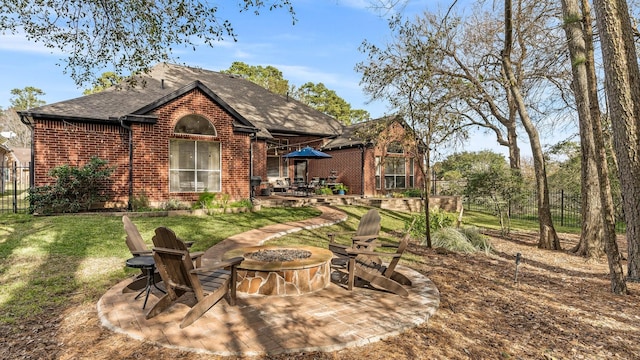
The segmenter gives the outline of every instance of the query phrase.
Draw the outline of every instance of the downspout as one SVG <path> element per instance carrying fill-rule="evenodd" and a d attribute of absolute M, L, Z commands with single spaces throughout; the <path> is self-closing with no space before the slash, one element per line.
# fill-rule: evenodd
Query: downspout
<path fill-rule="evenodd" d="M 126 115 L 123 116 L 119 117 L 119 121 L 121 126 L 128 131 L 129 135 L 128 145 L 129 149 L 129 185 L 128 204 L 127 208 L 129 212 L 133 210 L 132 206 L 133 194 L 133 132 L 131 126 L 124 123 L 126 119 Z"/>
<path fill-rule="evenodd" d="M 19 112 L 20 121 L 31 129 L 31 152 L 30 156 L 29 177 L 30 188 L 33 188 L 35 185 L 35 129 L 33 122 L 28 120 L 26 116 Z"/>
<path fill-rule="evenodd" d="M 363 144 L 364 145 L 360 145 L 361 153 L 361 166 L 362 170 L 361 175 L 361 182 L 362 196 L 365 197 L 365 145 Z"/>

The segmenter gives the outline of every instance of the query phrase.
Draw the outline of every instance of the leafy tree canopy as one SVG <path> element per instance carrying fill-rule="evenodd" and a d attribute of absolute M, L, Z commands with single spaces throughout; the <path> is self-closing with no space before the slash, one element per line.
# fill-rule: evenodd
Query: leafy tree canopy
<path fill-rule="evenodd" d="M 286 95 L 289 90 L 289 84 L 288 80 L 284 79 L 281 71 L 272 66 L 252 66 L 245 63 L 236 61 L 232 63 L 229 69 L 220 72 L 225 73 L 239 75 L 248 80 L 263 87 L 264 88 L 274 93 L 282 95 Z"/>
<path fill-rule="evenodd" d="M 24 33 L 28 40 L 40 43 L 51 49 L 58 49 L 67 55 L 65 69 L 79 86 L 94 78 L 94 71 L 109 66 L 119 73 L 135 72 L 145 69 L 152 64 L 170 60 L 174 45 L 194 48 L 201 43 L 212 46 L 218 41 L 227 38 L 237 39 L 231 22 L 221 14 L 217 1 L 195 0 L 160 0 L 150 1 L 128 0 L 110 0 L 98 1 L 88 0 L 68 1 L 4 0 L 0 3 L 0 32 Z M 294 18 L 295 14 L 290 0 L 237 0 L 237 9 L 241 12 L 253 11 L 257 15 L 262 9 L 286 8 Z"/>
<path fill-rule="evenodd" d="M 45 95 L 45 94 L 41 89 L 29 86 L 22 89 L 15 88 L 9 92 L 13 95 L 9 102 L 16 111 L 25 110 L 32 108 L 41 106 L 47 103 L 43 100 L 38 97 Z"/>
<path fill-rule="evenodd" d="M 85 89 L 83 92 L 84 95 L 87 95 L 97 93 L 117 84 L 124 78 L 114 72 L 104 72 L 100 77 L 93 82 L 93 87 L 89 89 Z"/>
<path fill-rule="evenodd" d="M 311 82 L 307 82 L 299 88 L 293 90 L 293 97 L 302 102 L 322 112 L 335 118 L 339 121 L 347 125 L 352 123 L 364 121 L 369 118 L 369 113 L 364 110 L 355 110 L 351 109 L 351 105 L 342 98 L 338 96 L 336 92 L 327 88 L 323 83 L 319 83 L 315 84 Z"/>
<path fill-rule="evenodd" d="M 333 90 L 328 89 L 324 84 L 320 83 L 316 84 L 308 82 L 298 88 L 289 85 L 289 81 L 284 78 L 282 72 L 273 66 L 257 66 L 249 65 L 243 62 L 233 62 L 229 69 L 220 72 L 238 75 L 263 87 L 272 92 L 282 95 L 290 94 L 295 99 L 309 106 L 330 116 L 347 125 L 352 123 L 361 122 L 369 119 L 370 115 L 366 110 L 358 109 L 352 109 L 350 104 L 342 98 Z"/>
<path fill-rule="evenodd" d="M 489 150 L 485 150 L 477 152 L 463 152 L 450 155 L 436 166 L 438 177 L 447 177 L 447 174 L 451 174 L 453 180 L 461 178 L 466 179 L 471 175 L 475 173 L 486 172 L 492 167 L 499 168 L 507 165 L 506 159 L 502 155 Z"/>

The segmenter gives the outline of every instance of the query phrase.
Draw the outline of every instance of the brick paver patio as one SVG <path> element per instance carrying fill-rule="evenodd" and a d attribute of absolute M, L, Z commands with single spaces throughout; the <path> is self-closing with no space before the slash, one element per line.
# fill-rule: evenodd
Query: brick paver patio
<path fill-rule="evenodd" d="M 244 356 L 315 351 L 334 351 L 349 347 L 365 345 L 399 333 L 426 322 L 435 312 L 439 305 L 439 292 L 430 280 L 414 270 L 401 266 L 398 270 L 409 277 L 413 282 L 408 299 L 373 289 L 359 288 L 349 291 L 334 282 L 323 290 L 300 296 L 244 296 L 239 294 L 237 306 L 229 306 L 223 299 L 192 325 L 184 329 L 179 329 L 179 323 L 194 300 L 187 298 L 156 317 L 146 321 L 141 299 L 134 300 L 136 293 L 121 293 L 130 280 L 126 280 L 109 289 L 98 302 L 98 312 L 103 326 L 137 340 L 177 349 L 226 356 Z M 208 261 L 215 261 L 219 254 L 240 246 L 256 246 L 269 239 L 304 229 L 330 225 L 344 220 L 347 215 L 331 207 L 319 206 L 323 213 L 320 217 L 299 222 L 274 225 L 240 234 L 224 240 L 205 253 L 204 267 Z M 157 290 L 149 297 L 148 310 L 161 294 Z"/>

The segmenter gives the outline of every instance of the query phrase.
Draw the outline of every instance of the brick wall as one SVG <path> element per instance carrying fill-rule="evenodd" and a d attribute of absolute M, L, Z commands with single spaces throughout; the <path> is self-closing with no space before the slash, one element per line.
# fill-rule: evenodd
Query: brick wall
<path fill-rule="evenodd" d="M 249 180 L 250 138 L 248 134 L 233 132 L 231 115 L 197 89 L 165 104 L 153 112 L 158 118 L 157 124 L 132 124 L 134 153 L 133 169 L 134 185 L 134 196 L 139 196 L 144 192 L 153 204 L 157 205 L 169 199 L 175 199 L 190 202 L 198 200 L 199 193 L 169 193 L 169 141 L 173 138 L 210 141 L 219 141 L 221 145 L 222 171 L 222 192 L 237 200 L 250 197 Z M 47 120 L 36 122 L 34 129 L 35 181 L 37 187 L 49 183 L 54 180 L 47 175 L 51 168 L 65 164 L 82 167 L 93 155 L 108 160 L 110 165 L 116 168 L 112 177 L 113 181 L 109 192 L 114 198 L 115 203 L 106 206 L 123 207 L 128 203 L 129 181 L 129 132 L 117 124 L 99 124 L 77 123 Z M 188 114 L 198 114 L 207 118 L 215 126 L 217 133 L 216 137 L 193 135 L 174 135 L 173 130 L 179 119 Z"/>

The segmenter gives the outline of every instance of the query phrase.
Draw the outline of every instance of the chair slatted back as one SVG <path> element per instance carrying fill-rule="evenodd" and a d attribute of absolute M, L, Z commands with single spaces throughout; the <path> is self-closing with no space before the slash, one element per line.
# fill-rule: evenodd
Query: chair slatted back
<path fill-rule="evenodd" d="M 165 227 L 160 227 L 155 230 L 155 234 L 156 234 L 153 238 L 153 242 L 155 247 L 160 247 L 172 249 L 183 250 L 188 251 L 188 248 L 185 242 L 177 238 L 175 234 L 172 230 Z"/>
<path fill-rule="evenodd" d="M 126 243 L 132 253 L 140 252 L 149 251 L 149 250 L 138 230 L 136 226 L 131 221 L 128 216 L 124 215 L 122 218 L 126 235 Z"/>
<path fill-rule="evenodd" d="M 362 216 L 359 223 L 355 234 L 356 236 L 377 235 L 379 234 L 380 228 L 381 217 L 376 209 L 370 209 L 366 214 Z"/>
<path fill-rule="evenodd" d="M 176 243 L 175 233 L 170 229 L 163 227 L 156 228 L 156 234 L 153 238 L 154 248 L 154 257 L 158 271 L 167 287 L 167 291 L 173 292 L 177 289 L 182 291 L 195 292 L 198 299 L 203 297 L 202 290 L 199 286 L 194 284 L 192 276 L 190 272 L 194 269 L 192 260 L 188 251 L 183 242 L 184 249 L 178 249 L 165 247 L 164 244 L 169 244 Z"/>

